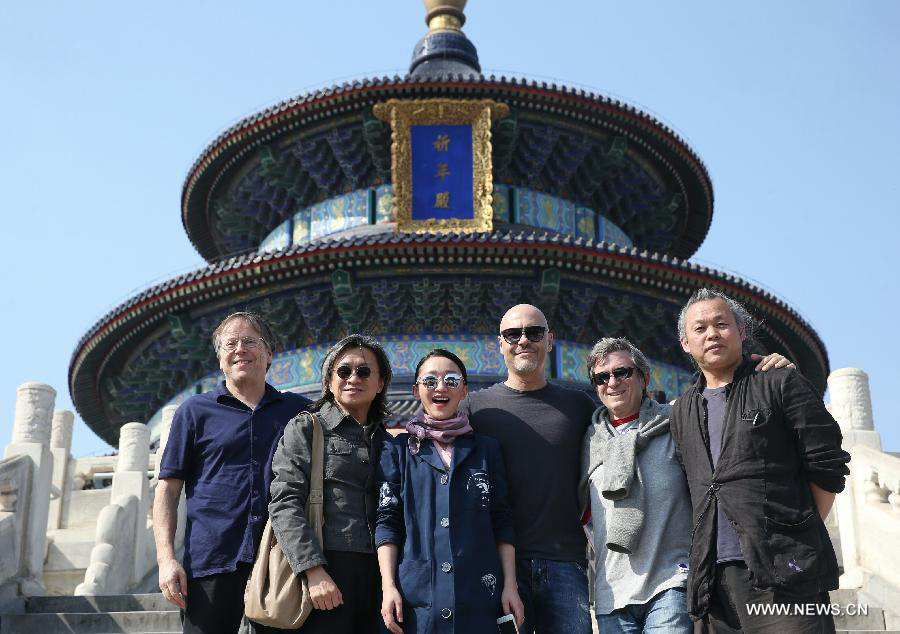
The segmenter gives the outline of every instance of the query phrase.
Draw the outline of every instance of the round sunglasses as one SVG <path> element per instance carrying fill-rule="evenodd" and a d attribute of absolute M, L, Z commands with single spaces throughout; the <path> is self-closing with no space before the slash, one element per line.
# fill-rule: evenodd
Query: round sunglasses
<path fill-rule="evenodd" d="M 347 380 L 355 373 L 360 380 L 366 380 L 371 376 L 372 370 L 369 366 L 361 365 L 356 367 L 355 370 L 349 365 L 340 365 L 335 370 L 335 374 L 343 380 Z"/>
<path fill-rule="evenodd" d="M 437 388 L 440 381 L 442 380 L 444 385 L 447 389 L 456 389 L 463 383 L 463 379 L 461 375 L 454 373 L 448 373 L 441 378 L 435 375 L 429 374 L 422 377 L 415 382 L 430 391 L 433 391 Z"/>

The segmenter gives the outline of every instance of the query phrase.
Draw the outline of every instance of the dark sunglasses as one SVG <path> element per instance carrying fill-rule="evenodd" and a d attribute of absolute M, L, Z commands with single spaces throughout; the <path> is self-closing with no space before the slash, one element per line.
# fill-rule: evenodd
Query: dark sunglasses
<path fill-rule="evenodd" d="M 600 385 L 604 385 L 608 383 L 611 377 L 621 380 L 629 378 L 634 374 L 635 367 L 620 367 L 615 369 L 611 372 L 590 373 L 591 383 L 596 386 Z"/>
<path fill-rule="evenodd" d="M 358 378 L 362 380 L 368 379 L 372 375 L 372 370 L 370 367 L 363 365 L 356 367 L 355 370 L 349 365 L 342 365 L 336 368 L 335 373 L 343 380 L 347 380 L 355 373 Z"/>
<path fill-rule="evenodd" d="M 539 342 L 543 339 L 547 329 L 542 326 L 528 326 L 524 328 L 510 328 L 502 330 L 500 334 L 504 340 L 511 345 L 518 343 L 523 333 L 523 331 L 528 341 L 535 343 Z"/>

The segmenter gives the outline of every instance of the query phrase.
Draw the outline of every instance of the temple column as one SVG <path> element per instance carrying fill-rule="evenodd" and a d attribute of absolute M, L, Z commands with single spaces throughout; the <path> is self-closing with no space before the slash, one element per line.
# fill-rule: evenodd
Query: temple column
<path fill-rule="evenodd" d="M 834 371 L 828 378 L 830 398 L 829 410 L 841 427 L 844 449 L 849 451 L 853 446 L 861 444 L 881 451 L 880 437 L 874 426 L 868 376 L 862 369 L 846 368 Z M 856 490 L 855 479 L 852 475 L 846 479 L 846 489 L 838 495 L 831 515 L 836 515 L 844 573 L 841 577 L 840 584 L 842 588 L 860 588 L 864 582 L 864 576 L 861 568 L 859 546 L 860 532 L 857 520 L 857 496 L 866 492 Z"/>
<path fill-rule="evenodd" d="M 68 475 L 70 459 L 70 453 L 74 420 L 73 412 L 66 410 L 56 410 L 53 414 L 50 441 L 50 451 L 53 457 L 53 467 L 51 481 L 51 496 L 47 529 L 52 530 L 63 528 L 63 521 L 71 495 L 72 485 L 71 479 Z"/>
<path fill-rule="evenodd" d="M 56 392 L 51 386 L 40 383 L 25 383 L 18 387 L 11 444 L 6 447 L 5 454 L 7 458 L 22 455 L 30 457 L 32 462 L 31 487 L 28 506 L 29 510 L 24 545 L 21 593 L 27 595 L 43 594 L 42 577 L 53 470 L 53 456 L 50 450 L 52 421 Z"/>

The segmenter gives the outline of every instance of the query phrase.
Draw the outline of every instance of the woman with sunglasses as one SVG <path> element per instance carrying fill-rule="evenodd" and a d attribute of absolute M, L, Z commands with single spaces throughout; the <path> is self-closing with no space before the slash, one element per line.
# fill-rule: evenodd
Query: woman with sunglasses
<path fill-rule="evenodd" d="M 436 348 L 423 357 L 416 366 L 413 393 L 424 409 L 406 425 L 407 432 L 385 443 L 378 470 L 379 501 L 375 534 L 383 595 L 380 613 L 389 632 L 494 632 L 498 617 L 512 613 L 518 625 L 525 619 L 516 584 L 512 521 L 501 451 L 496 439 L 474 434 L 466 416 L 457 410 L 467 391 L 466 366 L 454 353 Z"/>
<path fill-rule="evenodd" d="M 389 361 L 382 347 L 371 337 L 355 334 L 344 338 L 330 349 L 322 362 L 322 396 L 310 409 L 318 418 L 324 437 L 324 545 L 319 543 L 305 513 L 305 506 L 309 493 L 312 435 L 311 413 L 301 413 L 288 424 L 273 458 L 274 477 L 269 508 L 274 534 L 294 572 L 306 574 L 314 610 L 303 625 L 303 632 L 327 633 L 348 632 L 361 633 L 378 631 L 380 598 L 378 568 L 373 545 L 373 533 L 376 492 L 373 479 L 377 453 L 384 438 L 383 421 L 387 413 L 386 392 L 392 376 Z M 263 633 L 282 630 L 253 624 L 255 631 Z"/>

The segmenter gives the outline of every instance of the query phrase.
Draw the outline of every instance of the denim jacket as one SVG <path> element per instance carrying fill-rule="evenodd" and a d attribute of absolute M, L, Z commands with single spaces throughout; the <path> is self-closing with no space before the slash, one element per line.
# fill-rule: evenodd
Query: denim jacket
<path fill-rule="evenodd" d="M 269 510 L 274 533 L 292 569 L 298 574 L 315 566 L 327 564 L 324 551 L 331 550 L 373 554 L 374 515 L 376 508 L 374 474 L 378 451 L 384 435 L 382 426 L 376 422 L 363 427 L 333 403 L 326 403 L 317 412 L 324 436 L 324 548 L 320 545 L 306 516 L 305 507 L 309 493 L 312 437 L 312 423 L 310 414 L 303 412 L 288 424 L 275 452 L 272 464 L 274 473 Z"/>

